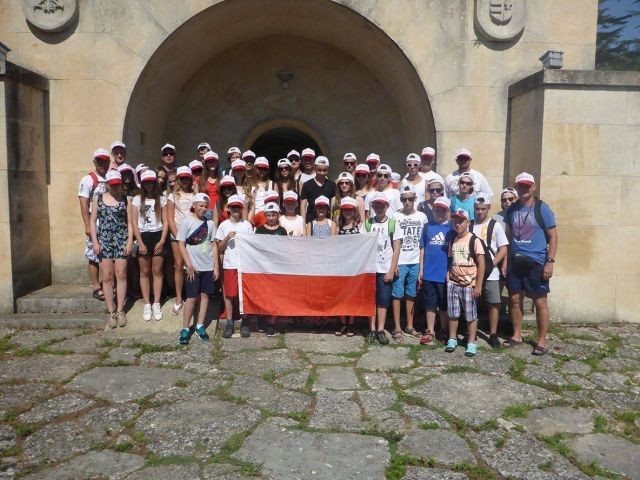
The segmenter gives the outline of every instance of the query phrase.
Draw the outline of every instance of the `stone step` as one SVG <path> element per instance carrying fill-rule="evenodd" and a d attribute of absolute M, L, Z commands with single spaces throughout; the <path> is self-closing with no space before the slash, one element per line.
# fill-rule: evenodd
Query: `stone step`
<path fill-rule="evenodd" d="M 31 314 L 46 313 L 69 313 L 73 314 L 84 313 L 90 313 L 101 314 L 106 312 L 106 307 L 104 302 L 93 298 L 91 287 L 86 285 L 66 284 L 54 284 L 26 295 L 17 299 L 17 313 Z"/>

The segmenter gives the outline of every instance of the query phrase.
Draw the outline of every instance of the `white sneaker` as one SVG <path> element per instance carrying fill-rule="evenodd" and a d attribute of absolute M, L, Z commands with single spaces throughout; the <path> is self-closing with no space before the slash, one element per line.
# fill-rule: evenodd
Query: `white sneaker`
<path fill-rule="evenodd" d="M 153 313 L 154 317 L 156 321 L 158 321 L 162 320 L 163 316 L 162 308 L 160 303 L 155 303 L 152 305 Z"/>
<path fill-rule="evenodd" d="M 144 321 L 150 321 L 152 316 L 152 308 L 151 304 L 144 304 L 143 311 L 143 317 Z"/>

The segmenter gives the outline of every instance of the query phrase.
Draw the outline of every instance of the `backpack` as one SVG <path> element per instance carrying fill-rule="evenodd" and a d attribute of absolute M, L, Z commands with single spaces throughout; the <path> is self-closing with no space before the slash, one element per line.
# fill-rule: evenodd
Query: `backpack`
<path fill-rule="evenodd" d="M 469 249 L 475 260 L 475 254 L 476 256 L 474 237 L 479 239 L 482 246 L 485 259 L 485 265 L 484 280 L 486 280 L 493 270 L 495 266 L 493 260 L 495 256 L 494 252 L 490 249 L 491 240 L 496 222 L 494 219 L 490 219 L 488 224 L 487 233 L 487 243 L 481 238 L 477 236 L 473 233 L 474 220 L 470 221 L 469 231 L 472 233 L 472 237 L 469 244 Z"/>
<path fill-rule="evenodd" d="M 541 211 L 544 203 L 539 197 L 534 197 L 534 217 L 538 225 L 542 230 L 545 236 L 547 244 L 549 243 L 549 234 L 546 227 Z M 513 203 L 507 211 L 505 215 L 505 223 L 507 223 L 507 218 L 509 219 L 507 224 L 512 224 L 513 208 Z"/>
<path fill-rule="evenodd" d="M 393 241 L 393 234 L 395 233 L 395 229 L 396 223 L 395 219 L 389 218 L 388 219 L 388 232 L 392 243 Z M 365 230 L 370 233 L 372 229 L 373 222 L 374 218 L 368 218 L 365 223 Z"/>

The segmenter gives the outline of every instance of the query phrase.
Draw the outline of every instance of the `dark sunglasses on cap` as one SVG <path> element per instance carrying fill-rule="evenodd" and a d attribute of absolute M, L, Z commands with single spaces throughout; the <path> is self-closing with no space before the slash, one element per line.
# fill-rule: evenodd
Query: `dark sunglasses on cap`
<path fill-rule="evenodd" d="M 413 197 L 401 197 L 400 199 L 402 203 L 409 202 L 414 202 L 416 198 L 415 196 Z"/>

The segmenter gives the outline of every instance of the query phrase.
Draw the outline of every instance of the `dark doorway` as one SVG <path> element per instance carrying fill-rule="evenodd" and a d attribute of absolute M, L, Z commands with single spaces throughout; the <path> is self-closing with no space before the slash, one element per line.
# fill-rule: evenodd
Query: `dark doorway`
<path fill-rule="evenodd" d="M 321 154 L 320 148 L 313 138 L 301 131 L 297 129 L 289 127 L 279 127 L 270 130 L 264 133 L 251 145 L 250 149 L 255 152 L 257 156 L 263 156 L 268 159 L 273 170 L 279 159 L 284 158 L 290 150 L 294 149 L 300 152 L 305 148 L 311 148 L 315 151 L 317 156 Z"/>

